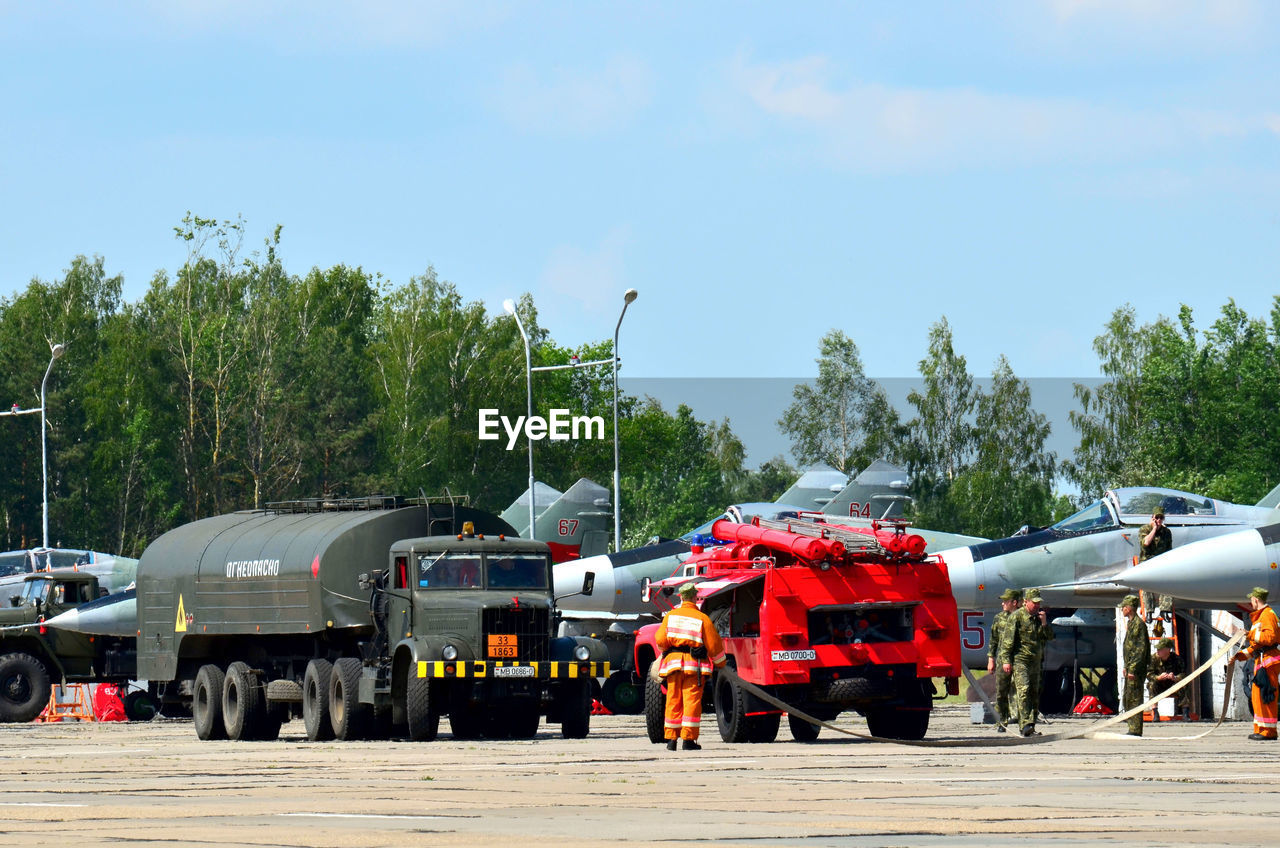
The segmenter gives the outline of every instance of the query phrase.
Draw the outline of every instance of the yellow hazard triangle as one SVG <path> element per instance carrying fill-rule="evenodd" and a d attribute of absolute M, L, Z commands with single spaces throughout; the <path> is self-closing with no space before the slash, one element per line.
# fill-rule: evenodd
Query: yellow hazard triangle
<path fill-rule="evenodd" d="M 187 632 L 187 623 L 183 600 L 180 594 L 175 623 L 175 632 Z"/>

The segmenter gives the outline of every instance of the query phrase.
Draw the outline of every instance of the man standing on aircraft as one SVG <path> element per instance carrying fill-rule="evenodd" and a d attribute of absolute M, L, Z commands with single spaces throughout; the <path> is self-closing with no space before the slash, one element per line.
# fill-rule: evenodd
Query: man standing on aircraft
<path fill-rule="evenodd" d="M 1138 561 L 1142 562 L 1172 549 L 1172 532 L 1165 524 L 1165 514 L 1162 508 L 1157 508 L 1153 513 L 1151 522 L 1142 526 L 1139 531 L 1140 549 Z M 1161 611 L 1170 611 L 1172 606 L 1172 597 L 1168 595 L 1159 595 L 1157 602 Z M 1147 597 L 1147 608 L 1149 612 L 1153 606 L 1151 597 Z"/>
<path fill-rule="evenodd" d="M 1183 678 L 1185 670 L 1180 656 L 1173 652 L 1174 641 L 1166 636 L 1157 641 L 1155 655 L 1150 658 L 1147 675 L 1148 690 L 1151 697 L 1155 697 L 1174 685 Z M 1186 688 L 1175 693 L 1175 703 L 1184 720 L 1189 720 L 1189 701 Z M 1158 717 L 1158 709 L 1153 709 L 1153 713 Z"/>
<path fill-rule="evenodd" d="M 696 607 L 697 588 L 695 583 L 686 583 L 678 589 L 682 604 L 665 614 L 655 636 L 657 645 L 664 652 L 660 660 L 659 676 L 666 680 L 667 692 L 665 710 L 664 733 L 668 750 L 676 750 L 678 739 L 683 738 L 683 750 L 701 750 L 697 740 L 699 735 L 704 681 L 712 672 L 712 666 L 723 667 L 726 661 L 722 640 L 708 616 Z"/>
<path fill-rule="evenodd" d="M 1142 617 L 1136 614 L 1139 604 L 1138 596 L 1128 595 L 1121 600 L 1120 607 L 1123 615 L 1128 621 L 1123 646 L 1124 682 L 1122 709 L 1127 712 L 1143 702 L 1143 682 L 1146 677 L 1150 658 L 1150 645 L 1148 628 Z M 1143 732 L 1143 715 L 1138 713 L 1127 720 L 1128 735 L 1141 736 Z"/>
<path fill-rule="evenodd" d="M 1269 592 L 1266 588 L 1256 587 L 1249 594 L 1251 627 L 1248 633 L 1248 650 L 1237 652 L 1235 659 L 1240 662 L 1252 657 L 1254 664 L 1254 672 L 1252 690 L 1252 704 L 1254 716 L 1254 731 L 1248 738 L 1252 740 L 1275 740 L 1277 736 L 1277 689 L 1280 685 L 1280 649 L 1276 646 L 1280 638 L 1280 624 L 1275 613 L 1267 603 Z"/>
<path fill-rule="evenodd" d="M 1002 644 L 1008 639 L 1013 617 L 1022 599 L 1022 594 L 1020 590 L 1009 588 L 1000 595 L 1002 610 L 994 615 L 990 629 L 990 641 L 988 667 L 988 672 L 994 674 L 997 682 L 995 703 L 997 725 L 997 732 L 1005 732 L 1010 716 L 1009 706 L 1011 675 L 1003 666 L 997 667 L 997 659 Z"/>
<path fill-rule="evenodd" d="M 1041 608 L 1042 599 L 1037 589 L 1025 592 L 1023 608 L 1012 614 L 1012 624 L 1008 630 L 1008 637 L 1001 646 L 998 659 L 1004 672 L 1011 673 L 1021 734 L 1025 737 L 1037 735 L 1035 724 L 1040 699 L 1044 645 L 1054 638 L 1054 632 L 1047 622 L 1046 614 Z"/>

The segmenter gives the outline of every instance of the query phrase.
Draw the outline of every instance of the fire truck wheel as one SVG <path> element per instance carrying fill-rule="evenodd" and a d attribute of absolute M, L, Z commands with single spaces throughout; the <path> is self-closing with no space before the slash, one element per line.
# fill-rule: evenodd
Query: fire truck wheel
<path fill-rule="evenodd" d="M 266 712 L 261 684 L 245 662 L 237 661 L 230 664 L 226 671 L 222 694 L 222 707 L 223 721 L 227 737 L 233 741 L 256 740 L 266 717 Z"/>
<path fill-rule="evenodd" d="M 794 740 L 800 742 L 810 742 L 815 741 L 818 737 L 821 729 L 819 725 L 812 724 L 793 715 L 788 716 L 789 727 Z"/>
<path fill-rule="evenodd" d="M 874 736 L 891 739 L 922 740 L 927 733 L 931 711 L 927 708 L 906 708 L 898 706 L 878 706 L 865 711 L 869 732 Z"/>
<path fill-rule="evenodd" d="M 0 722 L 28 723 L 39 716 L 51 699 L 52 687 L 50 677 L 43 663 L 29 654 L 18 652 L 0 656 Z"/>
<path fill-rule="evenodd" d="M 752 741 L 751 737 L 752 723 L 746 715 L 746 693 L 736 682 L 723 675 L 718 675 L 714 699 L 718 728 L 723 741 L 731 743 L 739 743 Z"/>
<path fill-rule="evenodd" d="M 748 718 L 749 726 L 748 734 L 750 743 L 771 743 L 775 741 L 779 730 L 781 718 L 780 714 L 761 715 Z"/>
<path fill-rule="evenodd" d="M 307 737 L 311 741 L 326 741 L 333 739 L 333 730 L 328 709 L 328 693 L 332 671 L 332 663 L 323 659 L 311 659 L 306 667 L 303 686 L 303 716 Z"/>
<path fill-rule="evenodd" d="M 433 741 L 438 737 L 439 715 L 438 707 L 432 703 L 432 680 L 428 678 L 419 678 L 411 670 L 407 670 L 405 690 L 406 714 L 409 736 L 412 741 Z"/>
<path fill-rule="evenodd" d="M 192 702 L 192 715 L 198 738 L 205 741 L 225 738 L 225 729 L 222 713 L 222 693 L 225 676 L 221 668 L 208 663 L 199 669 L 196 677 Z"/>
<path fill-rule="evenodd" d="M 368 705 L 359 703 L 358 690 L 363 665 L 358 658 L 342 657 L 334 663 L 328 695 L 328 704 L 331 722 L 335 737 L 343 741 L 359 739 L 365 736 L 372 716 Z"/>
<path fill-rule="evenodd" d="M 561 717 L 561 733 L 563 738 L 579 739 L 587 737 L 589 733 L 594 679 L 579 679 L 562 683 L 561 696 L 564 700 Z"/>
<path fill-rule="evenodd" d="M 644 692 L 644 712 L 647 735 L 650 742 L 656 744 L 664 741 L 665 708 L 665 697 L 662 691 L 660 681 L 647 675 Z"/>
<path fill-rule="evenodd" d="M 644 692 L 639 685 L 632 682 L 630 671 L 618 671 L 607 678 L 602 688 L 600 698 L 601 702 L 610 712 L 620 715 L 631 715 L 640 714 L 644 708 Z"/>

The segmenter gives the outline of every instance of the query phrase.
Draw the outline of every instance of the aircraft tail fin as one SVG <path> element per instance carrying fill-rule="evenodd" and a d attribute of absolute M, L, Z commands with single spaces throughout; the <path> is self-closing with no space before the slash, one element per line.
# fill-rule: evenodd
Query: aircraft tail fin
<path fill-rule="evenodd" d="M 1277 485 L 1258 502 L 1257 506 L 1265 508 L 1275 509 L 1280 508 L 1280 485 Z"/>

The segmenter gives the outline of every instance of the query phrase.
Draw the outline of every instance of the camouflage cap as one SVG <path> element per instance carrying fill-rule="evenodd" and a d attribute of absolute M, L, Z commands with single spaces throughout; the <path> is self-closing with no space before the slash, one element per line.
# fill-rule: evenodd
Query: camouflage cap
<path fill-rule="evenodd" d="M 1021 590 L 1010 588 L 1003 591 L 999 597 L 1000 601 L 1021 601 L 1023 596 Z"/>
<path fill-rule="evenodd" d="M 1135 610 L 1139 608 L 1140 604 L 1139 598 L 1135 595 L 1126 595 L 1118 604 L 1119 607 L 1126 607 L 1126 606 L 1134 608 Z"/>
<path fill-rule="evenodd" d="M 1040 603 L 1043 601 L 1040 593 L 1037 589 L 1032 589 L 1026 591 L 1023 595 L 1023 599 L 1025 602 Z"/>
<path fill-rule="evenodd" d="M 1269 595 L 1269 591 L 1262 587 L 1256 587 L 1248 593 L 1248 597 L 1257 599 L 1265 603 L 1268 599 Z"/>
<path fill-rule="evenodd" d="M 1174 642 L 1170 637 L 1165 637 L 1158 640 L 1155 646 L 1157 650 L 1167 649 L 1172 650 L 1174 646 Z"/>
<path fill-rule="evenodd" d="M 683 584 L 679 589 L 678 593 L 681 598 L 691 600 L 697 597 L 697 585 L 692 582 Z"/>
<path fill-rule="evenodd" d="M 1152 517 L 1153 519 L 1157 517 L 1164 518 L 1166 514 L 1162 508 L 1158 508 L 1153 512 Z"/>

